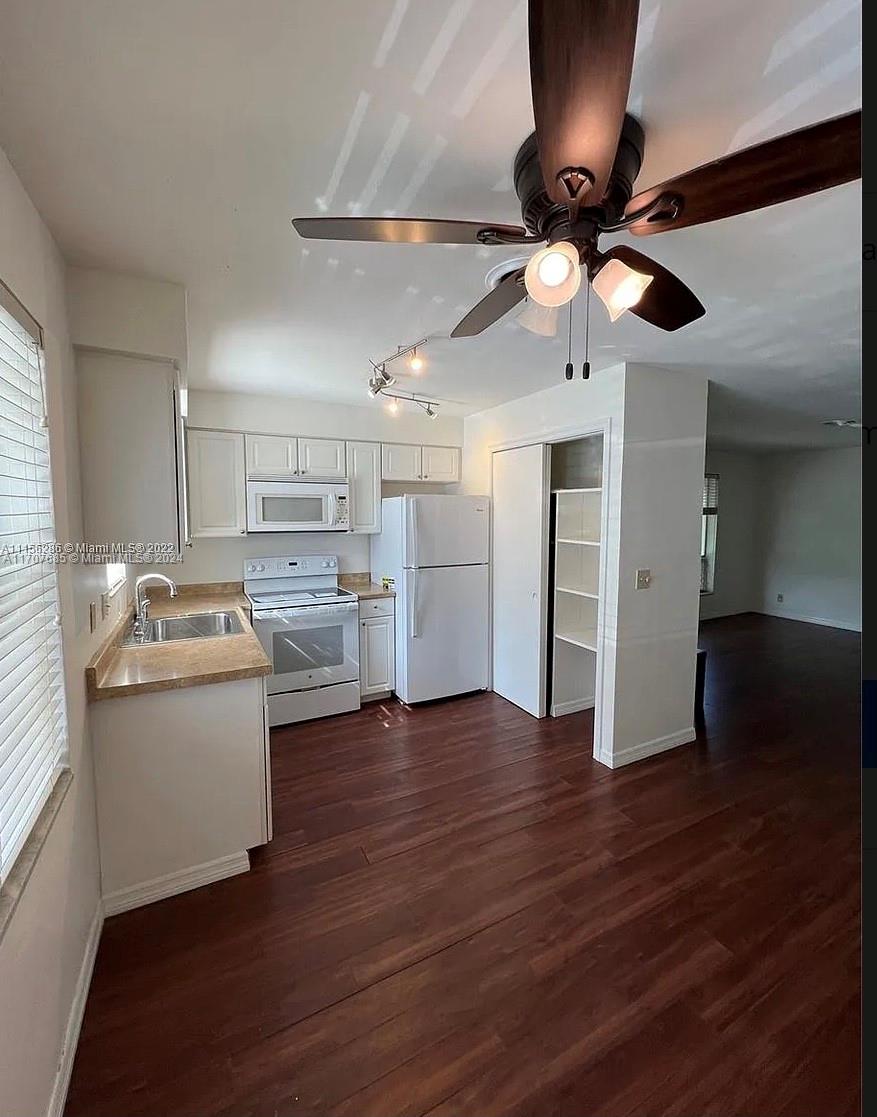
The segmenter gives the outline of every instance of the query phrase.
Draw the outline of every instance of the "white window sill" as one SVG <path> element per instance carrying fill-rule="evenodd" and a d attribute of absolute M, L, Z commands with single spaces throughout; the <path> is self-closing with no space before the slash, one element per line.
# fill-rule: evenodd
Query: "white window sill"
<path fill-rule="evenodd" d="M 39 856 L 74 778 L 70 769 L 64 769 L 59 775 L 51 792 L 39 815 L 26 843 L 16 859 L 9 875 L 0 888 L 0 944 L 12 918 Z"/>

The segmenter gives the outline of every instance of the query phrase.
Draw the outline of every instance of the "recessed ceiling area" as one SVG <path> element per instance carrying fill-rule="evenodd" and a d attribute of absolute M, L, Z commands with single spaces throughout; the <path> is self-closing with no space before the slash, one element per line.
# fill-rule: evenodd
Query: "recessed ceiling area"
<path fill-rule="evenodd" d="M 367 364 L 424 335 L 445 334 L 484 293 L 486 272 L 522 249 L 306 242 L 296 237 L 290 218 L 324 213 L 446 217 L 518 222 L 521 216 L 510 178 L 515 151 L 533 127 L 524 0 L 338 0 L 318 6 L 283 0 L 0 0 L 0 142 L 70 262 L 182 282 L 188 289 L 191 386 L 366 403 Z M 826 417 L 859 417 L 861 189 L 857 182 L 764 211 L 650 238 L 647 251 L 686 282 L 706 305 L 707 316 L 675 334 L 664 334 L 628 314 L 612 325 L 597 299 L 592 302 L 591 360 L 595 370 L 626 360 L 702 369 L 718 386 L 727 439 L 759 408 L 802 445 L 841 444 L 855 435 L 820 427 Z M 636 189 L 742 147 L 858 107 L 861 99 L 859 5 L 853 0 L 727 0 L 718 6 L 695 0 L 643 0 L 630 104 L 646 130 L 645 161 Z M 562 381 L 566 352 L 565 328 L 552 341 L 529 334 L 511 316 L 476 339 L 431 342 L 418 386 L 463 415 Z M 576 302 L 574 359 L 582 361 L 582 294 Z"/>

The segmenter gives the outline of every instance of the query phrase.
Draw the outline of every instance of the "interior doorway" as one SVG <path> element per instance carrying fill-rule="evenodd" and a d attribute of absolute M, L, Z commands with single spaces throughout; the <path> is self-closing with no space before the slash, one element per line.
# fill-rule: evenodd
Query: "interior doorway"
<path fill-rule="evenodd" d="M 493 536 L 492 541 L 492 689 L 538 719 L 595 708 L 595 744 L 598 738 L 604 622 L 605 487 L 604 482 L 606 440 L 602 430 L 553 442 L 541 441 L 492 451 Z"/>

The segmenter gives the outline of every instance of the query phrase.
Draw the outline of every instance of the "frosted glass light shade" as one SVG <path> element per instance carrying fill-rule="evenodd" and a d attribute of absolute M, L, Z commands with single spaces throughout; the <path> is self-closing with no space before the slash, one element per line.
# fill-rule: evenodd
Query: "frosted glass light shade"
<path fill-rule="evenodd" d="M 605 305 L 612 322 L 616 321 L 624 312 L 637 304 L 654 277 L 637 271 L 615 258 L 608 260 L 592 280 L 592 288 Z"/>
<path fill-rule="evenodd" d="M 518 323 L 529 331 L 539 336 L 548 337 L 556 337 L 558 318 L 558 309 L 554 307 L 545 307 L 528 297 L 523 308 L 517 316 Z"/>
<path fill-rule="evenodd" d="M 570 301 L 578 291 L 581 283 L 581 271 L 578 249 L 569 242 L 560 241 L 538 251 L 530 258 L 525 271 L 525 286 L 529 296 L 544 307 L 558 307 Z"/>

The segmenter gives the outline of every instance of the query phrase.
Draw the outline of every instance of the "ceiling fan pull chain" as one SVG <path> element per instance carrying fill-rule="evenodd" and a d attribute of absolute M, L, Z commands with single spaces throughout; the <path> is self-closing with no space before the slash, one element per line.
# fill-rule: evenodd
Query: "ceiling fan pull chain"
<path fill-rule="evenodd" d="M 574 299 L 571 299 L 569 303 L 568 332 L 568 360 L 565 369 L 565 377 L 567 381 L 572 380 L 574 373 L 573 365 L 571 359 L 572 336 L 573 322 L 573 307 Z"/>
<path fill-rule="evenodd" d="M 590 379 L 589 344 L 590 297 L 591 289 L 590 280 L 586 284 L 585 307 L 585 357 L 582 368 L 582 378 L 586 380 Z"/>

